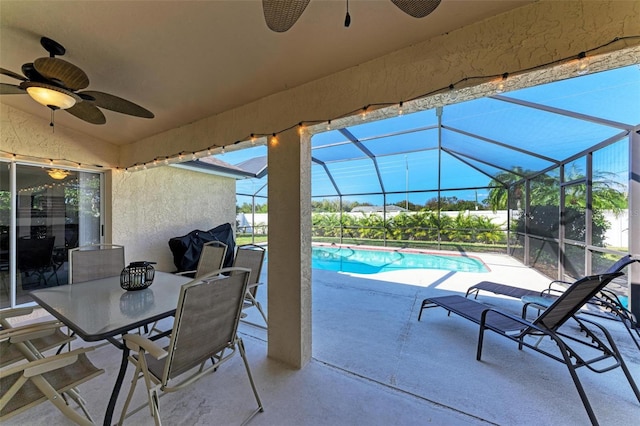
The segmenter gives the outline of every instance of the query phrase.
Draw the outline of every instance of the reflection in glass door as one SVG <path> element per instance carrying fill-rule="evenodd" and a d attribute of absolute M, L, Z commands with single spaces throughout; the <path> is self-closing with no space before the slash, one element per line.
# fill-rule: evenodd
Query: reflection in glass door
<path fill-rule="evenodd" d="M 82 245 L 101 242 L 101 174 L 75 170 L 54 169 L 46 167 L 2 162 L 0 171 L 0 309 L 31 302 L 28 292 L 40 288 L 66 284 L 68 275 L 68 249 Z"/>

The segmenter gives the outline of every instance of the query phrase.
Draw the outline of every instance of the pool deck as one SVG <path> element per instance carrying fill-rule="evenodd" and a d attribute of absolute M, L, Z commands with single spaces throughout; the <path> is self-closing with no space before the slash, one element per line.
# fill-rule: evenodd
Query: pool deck
<path fill-rule="evenodd" d="M 303 370 L 292 370 L 266 357 L 266 329 L 242 323 L 241 330 L 255 378 L 266 410 L 254 418 L 250 425 L 410 425 L 430 423 L 440 425 L 527 425 L 531 424 L 586 425 L 589 420 L 565 366 L 530 350 L 519 351 L 513 342 L 490 333 L 486 335 L 483 361 L 475 361 L 477 325 L 439 309 L 426 310 L 418 323 L 417 318 L 421 302 L 427 296 L 464 293 L 471 284 L 485 280 L 537 289 L 546 288 L 549 279 L 505 255 L 478 254 L 490 268 L 490 273 L 469 273 L 428 270 L 410 270 L 360 276 L 313 269 L 313 359 Z M 199 382 L 187 391 L 161 398 L 160 408 L 165 424 L 239 424 L 253 405 L 249 387 L 238 357 L 223 371 Z M 619 368 L 601 375 L 581 368 L 578 373 L 601 425 L 634 424 L 640 416 L 640 406 Z M 120 354 L 110 345 L 99 348 L 91 354 L 92 361 L 108 371 L 102 377 L 82 385 L 80 389 L 97 421 L 101 422 L 105 391 L 113 384 Z M 619 322 L 601 320 L 611 331 L 636 382 L 640 382 L 640 354 Z M 68 424 L 48 402 L 2 424 L 7 425 L 47 425 Z M 482 292 L 478 300 L 518 314 L 521 301 Z M 144 409 L 132 417 L 127 424 L 154 424 Z M 247 320 L 262 325 L 258 311 L 250 308 Z M 257 298 L 266 305 L 266 290 L 261 287 Z M 138 389 L 135 401 L 144 402 L 144 393 Z"/>

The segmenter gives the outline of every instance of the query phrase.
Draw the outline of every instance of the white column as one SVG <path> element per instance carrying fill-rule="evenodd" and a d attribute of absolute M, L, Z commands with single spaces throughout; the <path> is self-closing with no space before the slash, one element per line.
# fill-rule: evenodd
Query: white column
<path fill-rule="evenodd" d="M 268 152 L 268 171 L 269 175 L 268 194 L 268 222 L 269 226 L 268 255 L 268 356 L 283 362 L 295 368 L 302 368 L 311 358 L 311 164 L 310 137 L 303 133 L 301 137 L 295 129 L 278 135 L 277 142 L 269 141 Z"/>
<path fill-rule="evenodd" d="M 633 131 L 630 136 L 630 147 L 629 156 L 630 160 L 629 169 L 629 230 L 628 234 L 629 238 L 629 252 L 635 256 L 640 258 L 640 135 Z M 630 309 L 638 319 L 640 316 L 640 263 L 636 262 L 629 267 L 629 291 Z"/>

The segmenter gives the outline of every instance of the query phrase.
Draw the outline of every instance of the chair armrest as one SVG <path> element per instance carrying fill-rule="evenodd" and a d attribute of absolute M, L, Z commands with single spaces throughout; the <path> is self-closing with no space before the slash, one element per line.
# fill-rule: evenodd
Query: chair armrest
<path fill-rule="evenodd" d="M 26 377 L 32 377 L 73 364 L 81 353 L 86 353 L 95 349 L 92 347 L 84 347 L 49 357 L 17 365 L 6 369 L 0 370 L 0 379 L 22 371 Z"/>
<path fill-rule="evenodd" d="M 531 322 L 523 318 L 509 313 L 503 312 L 494 308 L 488 308 L 483 310 L 481 314 L 480 327 L 483 328 L 493 328 L 486 325 L 487 321 L 487 315 L 490 311 L 496 314 L 510 319 L 523 325 L 523 328 L 529 328 L 534 329 L 542 333 L 548 334 L 547 332 L 539 327 L 535 325 Z M 511 334 L 506 332 L 505 332 L 502 334 Z M 521 330 L 518 334 L 522 334 Z"/>
<path fill-rule="evenodd" d="M 34 308 L 32 307 L 21 307 L 23 308 L 18 308 L 8 309 L 0 311 L 0 320 L 5 320 L 3 319 L 10 318 L 20 316 L 28 315 L 32 313 Z"/>
<path fill-rule="evenodd" d="M 249 290 L 253 288 L 257 287 L 261 285 L 263 285 L 263 283 L 261 282 L 257 282 L 259 283 L 254 283 L 250 284 L 247 286 L 247 290 Z"/>
<path fill-rule="evenodd" d="M 162 359 L 168 355 L 168 352 L 167 352 L 149 339 L 143 336 L 136 334 L 127 334 L 122 337 L 128 348 L 133 351 L 140 352 L 141 348 L 146 352 L 152 356 L 157 359 Z"/>
<path fill-rule="evenodd" d="M 549 283 L 548 289 L 552 289 L 554 285 L 560 285 L 558 286 L 562 289 L 560 290 L 564 290 L 572 284 L 573 283 L 561 280 L 554 280 Z"/>
<path fill-rule="evenodd" d="M 194 270 L 190 270 L 192 271 L 186 271 L 176 272 L 175 275 L 183 276 L 184 275 L 190 274 L 194 274 L 198 271 Z"/>
<path fill-rule="evenodd" d="M 65 325 L 57 320 L 41 323 L 31 324 L 3 330 L 0 331 L 0 340 L 9 340 L 13 343 L 22 342 L 46 336 L 52 334 L 61 327 Z"/>

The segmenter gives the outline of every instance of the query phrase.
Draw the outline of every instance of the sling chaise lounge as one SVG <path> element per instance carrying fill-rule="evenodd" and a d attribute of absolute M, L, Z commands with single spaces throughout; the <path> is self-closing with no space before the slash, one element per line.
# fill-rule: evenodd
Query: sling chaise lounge
<path fill-rule="evenodd" d="M 608 330 L 598 323 L 576 316 L 579 309 L 611 281 L 623 273 L 612 273 L 585 277 L 575 282 L 532 322 L 459 295 L 453 295 L 428 298 L 423 300 L 418 320 L 420 320 L 424 309 L 432 307 L 441 307 L 473 322 L 479 324 L 479 335 L 476 360 L 481 360 L 484 334 L 485 330 L 490 330 L 518 343 L 519 350 L 525 346 L 566 365 L 571 376 L 592 424 L 597 425 L 597 420 L 576 371 L 578 367 L 586 367 L 593 372 L 602 373 L 621 367 L 638 401 L 640 402 L 640 392 L 629 371 Z M 548 336 L 556 344 L 557 350 L 548 350 L 524 339 L 529 336 L 540 337 Z M 577 332 L 569 327 L 562 327 L 570 319 L 580 327 Z"/>
<path fill-rule="evenodd" d="M 477 283 L 468 289 L 465 298 L 472 294 L 476 300 L 480 290 L 486 291 L 520 299 L 527 305 L 532 305 L 539 308 L 545 308 L 551 304 L 571 283 L 559 280 L 555 280 L 550 283 L 547 289 L 540 291 L 531 290 L 499 283 L 484 281 Z M 595 306 L 597 310 L 582 310 L 586 313 L 611 319 L 616 319 L 622 322 L 636 346 L 640 351 L 640 325 L 631 311 L 625 307 L 619 298 L 613 291 L 603 288 L 587 303 L 591 306 Z M 634 262 L 640 262 L 639 258 L 635 258 L 631 255 L 625 255 L 603 272 L 604 274 L 620 272 L 626 267 Z"/>

